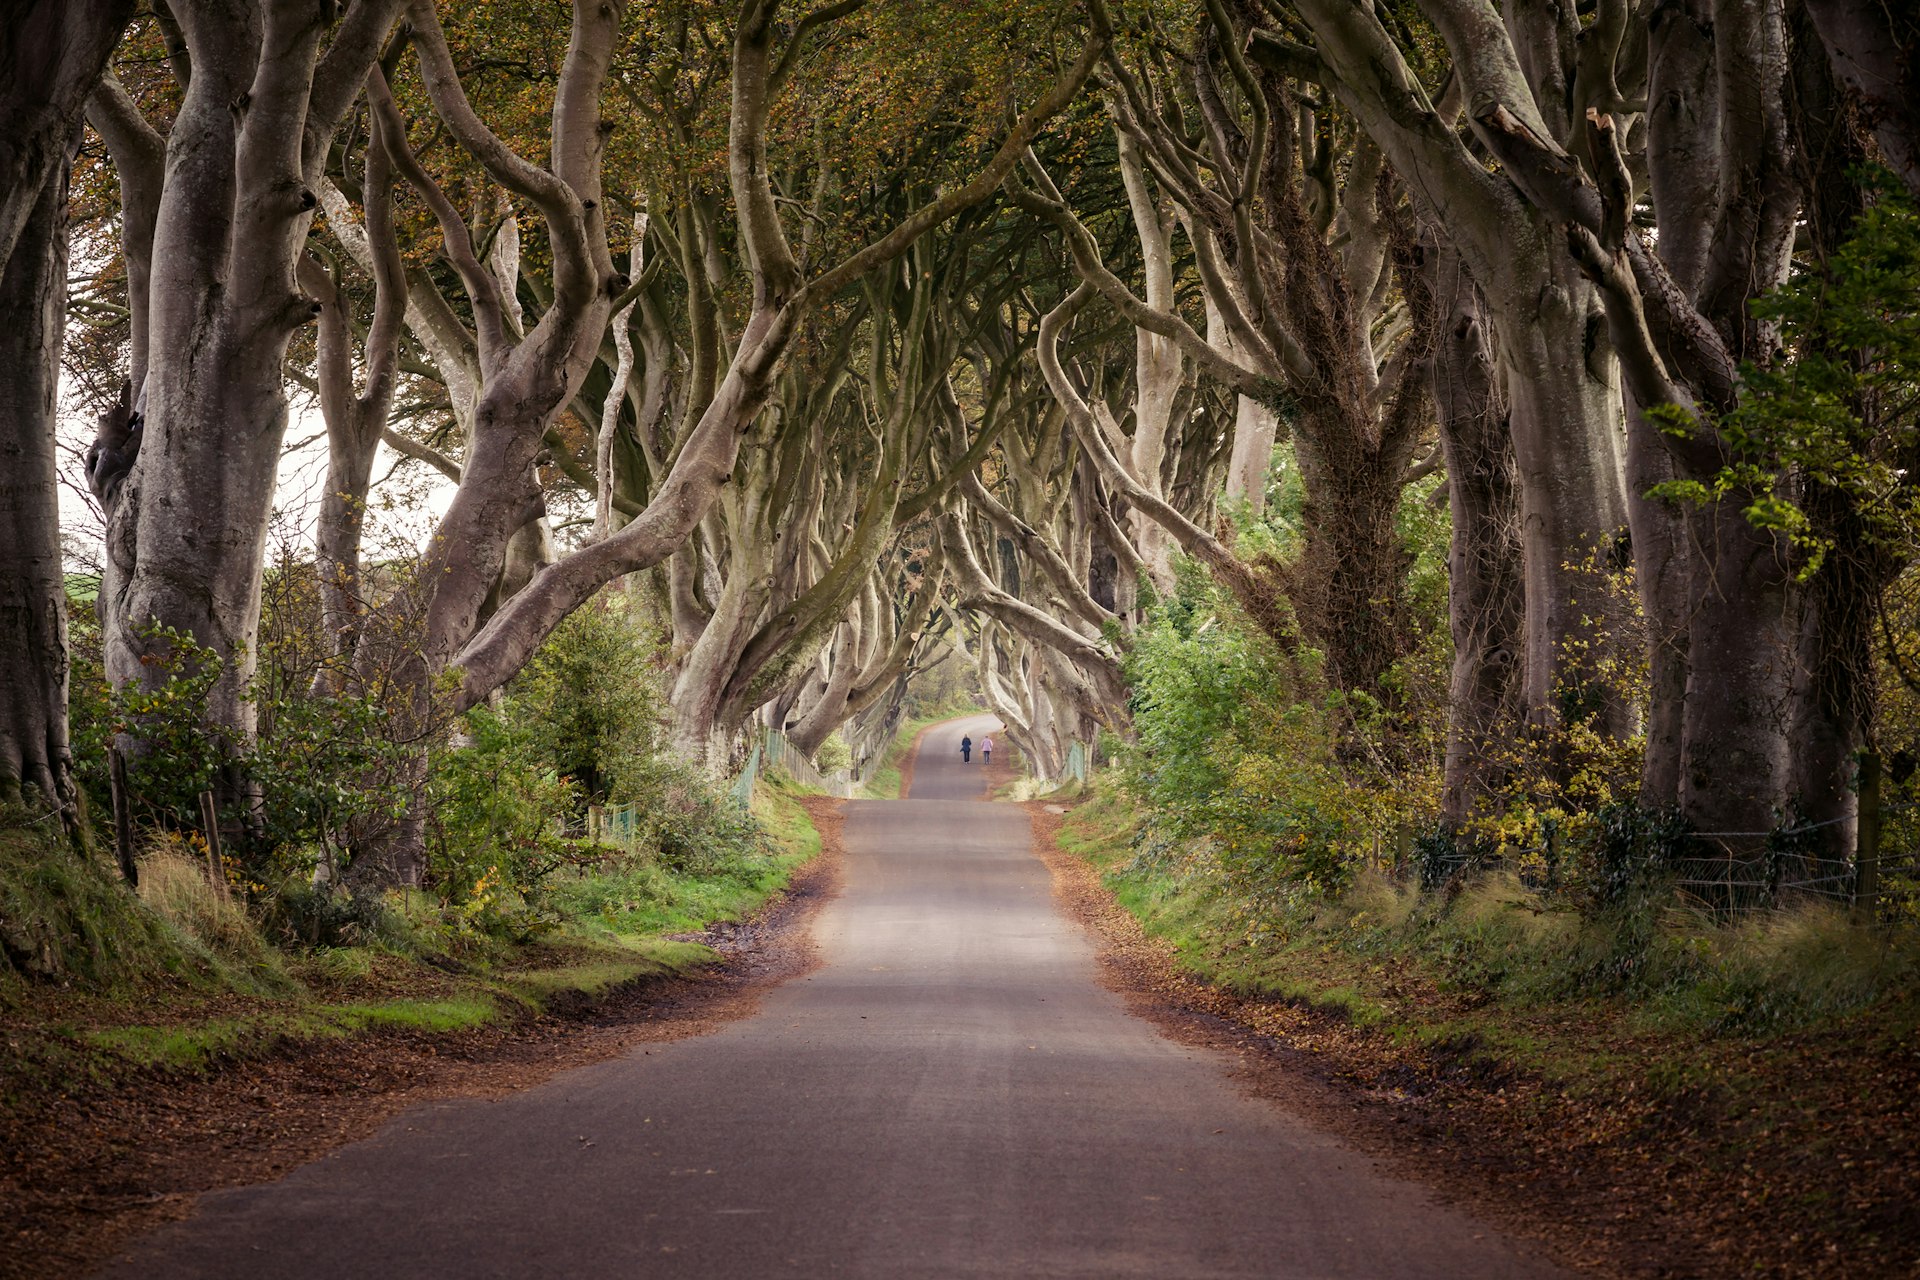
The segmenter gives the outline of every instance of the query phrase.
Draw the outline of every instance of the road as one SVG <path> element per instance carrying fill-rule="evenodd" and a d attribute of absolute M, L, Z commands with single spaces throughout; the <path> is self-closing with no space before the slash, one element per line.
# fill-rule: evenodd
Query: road
<path fill-rule="evenodd" d="M 822 967 L 769 993 L 755 1014 L 712 1033 L 571 1072 L 501 1101 L 458 1101 L 412 1110 L 372 1137 L 267 1185 L 203 1196 L 196 1217 L 143 1238 L 109 1273 L 128 1277 L 847 1276 L 1463 1277 L 1478 1280 L 1559 1275 L 1547 1262 L 1271 1105 L 1237 1092 L 1215 1054 L 1167 1041 L 1098 984 L 1091 942 L 1056 910 L 1021 808 L 983 802 L 980 765 L 961 766 L 957 739 L 991 723 L 968 719 L 927 733 L 907 801 L 848 803 L 844 891 L 815 918 Z"/>

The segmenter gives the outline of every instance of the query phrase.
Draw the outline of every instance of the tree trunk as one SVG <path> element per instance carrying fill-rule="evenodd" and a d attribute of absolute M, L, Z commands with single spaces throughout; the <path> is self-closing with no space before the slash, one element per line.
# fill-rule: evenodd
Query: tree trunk
<path fill-rule="evenodd" d="M 1478 293 L 1452 254 L 1439 253 L 1435 294 L 1447 309 L 1436 353 L 1434 395 L 1446 468 L 1451 519 L 1448 614 L 1455 649 L 1449 685 L 1447 742 L 1443 770 L 1442 813 L 1447 822 L 1458 825 L 1472 817 L 1479 802 L 1499 789 L 1506 777 L 1503 746 L 1516 725 L 1524 632 L 1524 591 L 1521 570 L 1517 481 L 1507 409 L 1495 376 L 1491 344 Z"/>
<path fill-rule="evenodd" d="M 1679 793 L 1682 812 L 1703 832 L 1764 833 L 1778 822 L 1774 807 L 1786 796 L 1790 753 L 1787 735 L 1798 631 L 1792 609 L 1794 592 L 1788 550 L 1779 537 L 1754 527 L 1743 514 L 1744 503 L 1736 495 L 1692 513 L 1692 608 Z M 1761 848 L 1757 837 L 1743 842 L 1750 852 Z"/>
<path fill-rule="evenodd" d="M 68 669 L 65 584 L 60 542 L 55 447 L 56 399 L 64 325 L 67 255 L 65 164 L 49 171 L 18 233 L 0 281 L 0 475 L 0 653 L 7 656 L 5 676 L 0 678 L 0 803 L 56 806 L 73 827 L 75 798 L 68 733 Z"/>
<path fill-rule="evenodd" d="M 134 10 L 133 0 L 12 0 L 0 25 L 0 160 L 0 263 L 6 262 L 36 209 L 49 181 L 63 190 L 74 142 L 72 132 Z"/>
<path fill-rule="evenodd" d="M 1294 435 L 1307 500 L 1302 516 L 1306 542 L 1289 593 L 1303 632 L 1326 654 L 1326 676 L 1335 687 L 1377 693 L 1382 677 L 1400 656 L 1406 635 L 1402 590 L 1411 559 L 1400 542 L 1395 521 L 1407 459 L 1369 447 L 1364 432 L 1345 422 L 1320 431 L 1304 422 Z M 1341 445 L 1338 456 L 1321 456 L 1320 447 L 1331 440 Z"/>
<path fill-rule="evenodd" d="M 861 630 L 852 618 L 843 626 L 841 643 L 832 646 L 823 690 L 787 736 L 807 757 L 812 758 L 845 718 L 849 694 L 859 673 L 860 665 L 858 658 Z"/>
<path fill-rule="evenodd" d="M 249 687 L 255 669 L 264 547 L 288 410 L 285 392 L 285 355 L 291 335 L 318 313 L 294 277 L 318 199 L 313 191 L 331 135 L 358 94 L 402 0 L 355 0 L 335 26 L 323 68 L 318 49 L 331 16 L 320 6 L 175 6 L 192 57 L 192 76 L 168 136 L 164 187 L 155 221 L 149 277 L 149 369 L 138 399 L 144 410 L 144 445 L 109 517 L 103 627 L 106 673 L 116 685 L 153 689 L 173 672 L 149 660 L 165 644 L 142 634 L 155 623 L 188 634 L 222 664 L 207 703 L 207 729 L 234 750 L 252 741 L 257 718 Z M 238 793 L 241 781 L 230 773 L 222 787 Z"/>
<path fill-rule="evenodd" d="M 766 611 L 772 563 L 769 547 L 749 543 L 737 545 L 726 583 L 697 642 L 687 654 L 670 691 L 672 748 L 683 758 L 716 774 L 726 765 L 729 725 L 725 691 L 735 674 L 740 657 Z M 754 708 L 742 708 L 742 718 Z"/>
<path fill-rule="evenodd" d="M 1266 480 L 1272 465 L 1272 455 L 1277 436 L 1278 421 L 1273 412 L 1247 396 L 1236 396 L 1234 435 L 1225 488 L 1226 497 L 1232 501 L 1243 501 L 1252 515 L 1259 518 L 1264 512 L 1266 501 Z"/>
<path fill-rule="evenodd" d="M 1630 419 L 1627 464 L 1630 520 L 1636 583 L 1647 632 L 1648 708 L 1640 794 L 1641 804 L 1659 810 L 1679 805 L 1692 613 L 1691 551 L 1685 515 L 1670 502 L 1646 496 L 1655 485 L 1674 478 L 1673 460 L 1654 425 L 1645 421 L 1637 404 L 1629 406 Z"/>
<path fill-rule="evenodd" d="M 1920 64 L 1920 17 L 1911 6 L 1880 0 L 1805 0 L 1805 5 L 1829 53 L 1836 76 L 1850 88 L 1865 120 L 1872 128 L 1886 161 L 1916 196 L 1920 197 Z"/>
<path fill-rule="evenodd" d="M 1526 599 L 1526 640 L 1522 676 L 1523 700 L 1529 722 L 1539 728 L 1592 714 L 1601 731 L 1624 737 L 1634 729 L 1632 710 L 1600 683 L 1598 667 L 1613 637 L 1620 609 L 1593 568 L 1604 563 L 1627 523 L 1621 454 L 1621 408 L 1602 320 L 1593 290 L 1565 255 L 1555 253 L 1531 289 L 1493 296 L 1499 358 L 1510 401 L 1513 448 L 1520 482 L 1521 543 Z"/>
<path fill-rule="evenodd" d="M 1800 503 L 1814 529 L 1831 539 L 1834 547 L 1805 589 L 1794 695 L 1791 790 L 1803 817 L 1814 826 L 1807 878 L 1825 880 L 1818 889 L 1832 895 L 1847 887 L 1840 877 L 1856 848 L 1860 803 L 1858 771 L 1861 753 L 1869 748 L 1876 715 L 1877 674 L 1873 628 L 1883 592 L 1900 570 L 1899 559 L 1874 535 L 1854 496 L 1807 476 Z M 1865 148 L 1814 26 L 1823 3 L 1788 14 L 1792 93 L 1791 114 L 1800 186 L 1806 197 L 1802 214 L 1818 269 L 1825 271 L 1854 228 L 1865 201 L 1858 180 L 1866 161 Z M 1870 440 L 1886 430 L 1884 401 L 1853 404 Z M 1915 449 L 1896 464 L 1911 476 Z M 1920 191 L 1920 171 L 1908 177 Z"/>
<path fill-rule="evenodd" d="M 1854 850 L 1859 798 L 1855 788 L 1859 753 L 1866 747 L 1875 712 L 1876 676 L 1872 630 L 1879 596 L 1896 569 L 1895 560 L 1874 542 L 1850 497 L 1839 490 L 1816 489 L 1803 501 L 1815 526 L 1836 539 L 1837 549 L 1805 587 L 1793 691 L 1789 789 L 1805 821 L 1815 826 L 1806 878 L 1838 876 Z M 1837 895 L 1845 885 L 1829 882 L 1821 891 Z"/>

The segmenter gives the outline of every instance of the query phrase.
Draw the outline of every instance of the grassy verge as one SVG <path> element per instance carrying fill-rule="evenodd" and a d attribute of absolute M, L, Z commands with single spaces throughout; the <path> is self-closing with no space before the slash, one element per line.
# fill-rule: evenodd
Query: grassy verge
<path fill-rule="evenodd" d="M 1589 915 L 1555 908 L 1509 875 L 1490 876 L 1450 894 L 1425 894 L 1408 884 L 1366 875 L 1339 900 L 1293 899 L 1230 879 L 1200 850 L 1139 852 L 1137 819 L 1121 796 L 1103 786 L 1064 823 L 1061 846 L 1095 862 L 1124 904 L 1154 932 L 1175 943 L 1184 963 L 1216 984 L 1327 1005 L 1359 1023 L 1391 1025 L 1410 1010 L 1390 994 L 1412 979 L 1496 1021 L 1529 1011 L 1564 1008 L 1615 1021 L 1633 1034 L 1709 1039 L 1791 1033 L 1863 1020 L 1901 1039 L 1920 1027 L 1920 938 L 1910 929 L 1860 928 L 1838 908 L 1818 903 L 1729 923 L 1675 905 L 1656 892 L 1612 912 Z"/>
<path fill-rule="evenodd" d="M 425 923 L 403 907 L 385 937 L 365 945 L 290 952 L 266 946 L 238 906 L 206 889 L 196 869 L 150 862 L 139 901 L 82 864 L 21 856 L 14 869 L 33 873 L 0 878 L 0 922 L 8 926 L 11 966 L 0 966 L 0 1107 L 21 1115 L 49 1097 L 152 1070 L 197 1073 L 301 1043 L 338 1040 L 396 1028 L 422 1034 L 463 1032 L 597 999 L 635 982 L 688 972 L 717 958 L 702 942 L 673 937 L 750 914 L 783 890 L 795 869 L 819 852 L 819 838 L 799 803 L 772 787 L 762 787 L 753 804 L 769 843 L 761 854 L 669 869 L 647 860 L 550 883 L 540 929 L 515 936 L 449 934 L 444 917 Z M 62 984 L 21 975 L 39 937 L 80 939 L 75 957 L 59 956 L 75 978 Z M 139 950 L 93 948 L 116 962 L 87 966 L 85 952 L 104 930 L 132 931 Z M 26 922 L 48 920 L 59 925 L 27 929 Z"/>
<path fill-rule="evenodd" d="M 1920 942 L 1911 930 L 1864 929 L 1833 910 L 1813 906 L 1729 925 L 1678 908 L 1657 895 L 1604 916 L 1551 910 L 1513 879 L 1488 879 L 1450 895 L 1428 895 L 1382 880 L 1363 880 L 1337 902 L 1294 902 L 1227 878 L 1202 849 L 1155 848 L 1125 799 L 1101 785 L 1062 820 L 1057 846 L 1091 864 L 1122 906 L 1172 951 L 1175 964 L 1226 1001 L 1233 1019 L 1308 1052 L 1380 1103 L 1431 1107 L 1452 1144 L 1472 1145 L 1578 1189 L 1575 1200 L 1610 1185 L 1609 1216 L 1670 1214 L 1702 1241 L 1702 1274 L 1904 1274 L 1920 1255 L 1920 1231 L 1906 1207 L 1920 1188 Z"/>

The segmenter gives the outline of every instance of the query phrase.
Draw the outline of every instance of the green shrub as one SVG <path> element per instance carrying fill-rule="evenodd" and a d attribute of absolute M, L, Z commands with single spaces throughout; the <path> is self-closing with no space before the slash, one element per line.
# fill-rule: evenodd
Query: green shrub
<path fill-rule="evenodd" d="M 852 764 L 852 750 L 837 730 L 827 737 L 815 754 L 814 764 L 824 775 L 850 768 Z"/>
<path fill-rule="evenodd" d="M 501 715 L 524 732 L 530 750 L 575 787 L 578 805 L 628 802 L 646 798 L 656 786 L 656 760 L 665 750 L 665 705 L 652 649 L 633 622 L 607 602 L 595 602 L 569 616 L 508 686 Z"/>
<path fill-rule="evenodd" d="M 463 739 L 433 753 L 426 791 L 429 872 L 432 886 L 443 900 L 466 913 L 469 922 L 485 931 L 518 930 L 528 923 L 524 909 L 542 880 L 567 861 L 575 846 L 565 833 L 579 803 L 575 784 L 557 772 L 526 725 L 514 723 L 483 706 L 467 713 Z"/>
<path fill-rule="evenodd" d="M 1291 661 L 1237 614 L 1213 584 L 1191 565 L 1182 565 L 1175 593 L 1152 610 L 1127 659 L 1137 743 L 1119 753 L 1124 786 L 1150 817 L 1156 840 L 1203 842 L 1235 891 L 1251 903 L 1298 894 L 1336 894 L 1350 883 L 1356 870 L 1392 845 L 1399 828 L 1432 811 L 1437 778 L 1432 745 L 1404 732 L 1405 714 L 1391 714 L 1372 696 L 1328 690 L 1317 677 L 1310 652 Z"/>

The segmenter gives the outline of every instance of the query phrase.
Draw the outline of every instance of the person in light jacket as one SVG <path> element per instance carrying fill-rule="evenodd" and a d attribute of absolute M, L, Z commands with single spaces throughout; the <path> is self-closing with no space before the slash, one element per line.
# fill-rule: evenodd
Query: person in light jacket
<path fill-rule="evenodd" d="M 990 765 L 991 756 L 991 752 L 993 748 L 993 740 L 990 734 L 983 738 L 981 745 L 983 757 L 983 765 Z"/>

